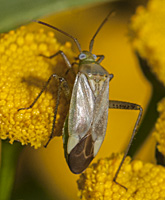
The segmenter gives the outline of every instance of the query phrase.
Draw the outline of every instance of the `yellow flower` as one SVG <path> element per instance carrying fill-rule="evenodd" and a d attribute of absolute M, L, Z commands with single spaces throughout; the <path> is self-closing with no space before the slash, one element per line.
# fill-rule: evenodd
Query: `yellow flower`
<path fill-rule="evenodd" d="M 90 166 L 80 177 L 78 181 L 79 191 L 79 196 L 84 200 L 165 200 L 165 168 L 161 166 L 148 163 L 143 163 L 142 161 L 138 160 L 131 161 L 130 157 L 127 157 L 117 178 L 117 182 L 126 187 L 127 190 L 118 185 L 112 181 L 114 177 L 116 171 L 123 156 L 122 154 L 113 154 L 110 158 L 101 159 L 96 163 Z"/>
<path fill-rule="evenodd" d="M 29 144 L 35 148 L 38 148 L 47 142 L 48 138 L 51 133 L 52 123 L 54 112 L 55 103 L 58 85 L 58 81 L 52 80 L 48 87 L 35 104 L 33 108 L 28 110 L 24 110 L 17 112 L 19 108 L 29 107 L 37 96 L 51 74 L 55 73 L 60 76 L 64 75 L 67 69 L 62 58 L 58 56 L 53 59 L 44 58 L 41 54 L 48 56 L 52 55 L 62 49 L 70 58 L 74 56 L 70 49 L 71 44 L 68 42 L 63 46 L 58 43 L 53 32 L 45 32 L 42 28 L 34 31 L 28 29 L 28 27 L 21 27 L 15 31 L 11 31 L 8 33 L 0 35 L 0 51 L 1 59 L 0 82 L 0 139 L 9 139 L 11 143 L 18 141 L 25 145 Z M 67 113 L 67 108 L 68 104 L 65 98 L 61 98 L 60 101 L 59 113 L 57 117 L 59 123 L 61 123 L 56 130 L 55 135 L 60 135 L 61 133 L 62 124 Z"/>
<path fill-rule="evenodd" d="M 157 77 L 163 84 L 165 87 L 165 61 L 164 57 L 165 51 L 164 47 L 165 45 L 165 27 L 164 23 L 165 17 L 165 1 L 155 0 L 150 0 L 147 7 L 148 8 L 140 7 L 137 9 L 137 13 L 132 18 L 131 29 L 133 32 L 132 39 L 134 48 L 139 52 L 140 56 L 147 60 L 148 64 L 151 69 L 156 75 Z M 159 143 L 158 148 L 161 153 L 165 155 L 165 99 L 159 103 L 158 108 L 158 112 L 160 113 L 160 117 L 158 119 L 155 127 L 154 136 L 155 136 L 158 143 Z"/>
<path fill-rule="evenodd" d="M 165 97 L 158 105 L 158 110 L 160 114 L 160 117 L 158 119 L 156 124 L 154 133 L 153 133 L 156 138 L 156 139 L 158 143 L 158 149 L 164 156 L 165 154 Z"/>
<path fill-rule="evenodd" d="M 165 1 L 157 0 L 150 0 L 148 4 L 147 8 L 142 7 L 138 7 L 136 14 L 132 17 L 131 29 L 133 34 L 132 35 L 133 45 L 135 49 L 140 55 L 142 57 L 147 60 L 148 64 L 148 65 L 151 69 L 156 75 L 157 77 L 163 84 L 165 87 L 165 61 L 164 57 L 165 53 L 165 36 L 164 38 L 165 32 Z M 158 147 L 159 151 L 165 155 L 165 100 L 162 100 L 159 104 L 158 109 L 159 114 L 160 112 L 160 116 L 158 119 L 155 127 L 154 136 L 155 136 L 158 143 L 159 143 Z"/>
<path fill-rule="evenodd" d="M 156 75 L 159 80 L 165 85 L 165 57 L 164 59 L 165 51 L 165 36 L 164 38 L 165 32 L 165 1 L 159 0 L 150 0 L 148 4 L 147 8 L 141 7 L 143 6 L 138 7 L 136 14 L 132 17 L 132 21 L 131 26 L 133 45 L 140 55 L 142 57 L 146 59 L 151 69 Z"/>

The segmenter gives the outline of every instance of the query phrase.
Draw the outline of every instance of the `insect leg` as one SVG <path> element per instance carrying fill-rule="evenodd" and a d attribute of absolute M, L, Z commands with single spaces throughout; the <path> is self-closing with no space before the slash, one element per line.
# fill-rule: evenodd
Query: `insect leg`
<path fill-rule="evenodd" d="M 70 65 L 73 67 L 74 65 L 78 65 L 80 63 L 74 62 Z"/>
<path fill-rule="evenodd" d="M 111 81 L 114 76 L 113 74 L 109 74 L 109 81 Z M 110 103 L 109 104 L 110 106 Z M 109 106 L 109 108 L 110 108 L 110 107 Z"/>
<path fill-rule="evenodd" d="M 23 108 L 18 109 L 18 111 L 23 110 L 27 110 L 31 108 L 32 108 L 39 98 L 43 92 L 44 92 L 48 85 L 50 81 L 54 75 L 53 73 L 49 78 L 44 86 L 38 95 L 34 100 L 33 102 L 29 107 Z"/>
<path fill-rule="evenodd" d="M 52 130 L 48 140 L 45 146 L 44 144 L 44 148 L 45 147 L 47 147 L 47 146 L 53 137 L 53 135 L 55 127 L 56 118 L 59 104 L 61 92 L 61 89 L 63 89 L 65 94 L 67 98 L 68 99 L 69 99 L 70 93 L 69 87 L 67 81 L 65 79 L 54 74 L 54 77 L 58 79 L 59 79 L 59 85 L 57 95 L 56 101 L 56 105 L 54 110 L 54 114 L 53 121 Z"/>
<path fill-rule="evenodd" d="M 98 59 L 97 62 L 97 63 L 101 63 L 104 58 L 104 55 L 96 55 Z"/>
<path fill-rule="evenodd" d="M 42 56 L 46 58 L 51 59 L 60 54 L 63 58 L 66 64 L 70 69 L 72 66 L 70 62 L 67 57 L 63 51 L 59 50 L 58 52 L 50 56 L 46 56 L 41 54 L 39 55 Z"/>
<path fill-rule="evenodd" d="M 128 145 L 123 157 L 123 158 L 117 170 L 113 180 L 114 182 L 120 185 L 126 189 L 127 189 L 127 188 L 123 186 L 116 181 L 118 175 L 124 161 L 127 155 L 131 145 L 134 137 L 136 133 L 140 120 L 141 119 L 143 110 L 141 106 L 137 104 L 127 102 L 119 101 L 113 101 L 109 100 L 109 108 L 118 109 L 122 109 L 135 110 L 139 110 L 139 114 L 136 121 L 131 137 L 131 138 Z"/>
<path fill-rule="evenodd" d="M 34 105 L 45 90 L 47 87 L 52 78 L 58 79 L 59 81 L 59 85 L 57 94 L 56 103 L 55 109 L 54 111 L 54 115 L 52 129 L 51 134 L 48 141 L 45 146 L 46 147 L 52 138 L 53 137 L 53 133 L 55 126 L 56 117 L 59 104 L 60 95 L 61 93 L 61 89 L 63 89 L 66 97 L 68 99 L 70 99 L 70 92 L 69 87 L 67 82 L 64 78 L 57 76 L 59 75 L 53 74 L 49 77 L 49 78 L 41 91 L 30 106 L 25 108 L 22 108 L 18 109 L 18 111 L 23 110 L 27 110 L 33 107 Z"/>
<path fill-rule="evenodd" d="M 74 69 L 73 71 L 73 67 L 74 65 L 78 65 L 78 63 L 77 62 L 73 62 L 71 65 L 71 68 L 68 69 L 65 73 L 66 76 L 70 70 L 71 69 L 72 69 L 72 70 L 75 75 Z"/>

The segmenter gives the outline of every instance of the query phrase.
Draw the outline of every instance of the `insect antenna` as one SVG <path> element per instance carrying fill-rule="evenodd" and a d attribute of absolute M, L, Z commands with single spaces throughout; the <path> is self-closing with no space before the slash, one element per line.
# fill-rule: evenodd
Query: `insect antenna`
<path fill-rule="evenodd" d="M 33 20 L 33 21 L 46 26 L 56 30 L 59 32 L 60 32 L 74 40 L 74 41 L 76 44 L 78 48 L 79 52 L 82 52 L 80 44 L 77 39 L 78 38 L 76 38 L 71 35 L 67 33 L 62 30 L 61 30 L 58 28 L 46 23 L 47 22 L 45 22 L 38 20 Z"/>
<path fill-rule="evenodd" d="M 113 9 L 112 11 L 110 11 L 106 17 L 98 28 L 91 40 L 90 43 L 89 47 L 89 51 L 92 52 L 94 41 L 94 40 L 96 36 L 99 32 L 100 30 L 108 19 L 110 15 L 114 13 Z"/>

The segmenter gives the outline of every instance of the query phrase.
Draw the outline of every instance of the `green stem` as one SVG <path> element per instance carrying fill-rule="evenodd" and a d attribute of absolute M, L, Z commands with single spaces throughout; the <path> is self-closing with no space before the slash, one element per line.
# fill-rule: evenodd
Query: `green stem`
<path fill-rule="evenodd" d="M 1 144 L 1 160 L 0 177 L 0 200 L 10 200 L 11 194 L 13 187 L 15 176 L 16 169 L 18 158 L 20 154 L 22 147 L 21 149 L 21 144 L 16 142 L 12 145 L 7 141 L 2 141 Z"/>
<path fill-rule="evenodd" d="M 165 88 L 163 85 L 150 70 L 150 69 L 146 60 L 142 59 L 137 53 L 138 60 L 142 70 L 147 79 L 151 82 L 152 86 L 152 96 L 146 112 L 142 122 L 137 133 L 135 137 L 136 138 L 131 146 L 129 153 L 130 156 L 133 156 L 138 151 L 142 144 L 147 138 L 151 133 L 159 116 L 159 114 L 157 111 L 157 105 L 160 100 L 165 96 Z"/>

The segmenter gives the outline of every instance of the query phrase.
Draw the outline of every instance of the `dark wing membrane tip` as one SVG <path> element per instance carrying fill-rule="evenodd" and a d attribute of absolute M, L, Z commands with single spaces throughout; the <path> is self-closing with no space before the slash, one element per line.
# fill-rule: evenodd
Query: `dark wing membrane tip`
<path fill-rule="evenodd" d="M 70 169 L 73 173 L 78 174 L 82 173 L 88 166 L 93 159 L 93 144 L 91 135 L 90 134 L 87 138 L 85 135 L 85 137 L 81 139 L 81 140 L 73 149 L 68 156 L 68 164 Z"/>

